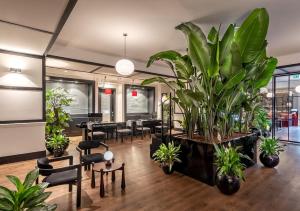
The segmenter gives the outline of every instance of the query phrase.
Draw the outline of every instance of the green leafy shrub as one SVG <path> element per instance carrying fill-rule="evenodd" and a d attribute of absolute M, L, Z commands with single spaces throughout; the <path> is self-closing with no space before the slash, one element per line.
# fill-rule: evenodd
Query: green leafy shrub
<path fill-rule="evenodd" d="M 251 160 L 247 155 L 244 155 L 239 152 L 240 147 L 232 147 L 229 142 L 228 148 L 222 145 L 220 146 L 214 144 L 216 160 L 215 164 L 216 164 L 217 168 L 217 172 L 218 176 L 235 176 L 239 178 L 240 179 L 245 180 L 244 174 L 243 170 L 244 170 L 246 166 L 241 162 L 241 158 L 245 158 Z"/>
<path fill-rule="evenodd" d="M 52 211 L 56 209 L 58 205 L 49 205 L 44 202 L 50 196 L 51 192 L 44 192 L 48 185 L 47 183 L 42 183 L 37 185 L 33 185 L 39 174 L 38 169 L 36 169 L 29 172 L 26 177 L 23 183 L 16 177 L 10 175 L 6 177 L 13 183 L 17 190 L 11 190 L 5 187 L 0 186 L 0 210 L 3 211 L 42 211 L 40 210 L 48 211 Z"/>
<path fill-rule="evenodd" d="M 71 118 L 69 113 L 65 111 L 65 107 L 70 106 L 73 100 L 69 95 L 67 91 L 62 88 L 58 87 L 60 88 L 51 89 L 47 90 L 46 95 L 46 134 L 47 138 L 53 136 L 53 134 L 60 134 L 64 131 L 66 127 L 70 127 L 69 126 L 68 122 L 72 119 Z"/>
<path fill-rule="evenodd" d="M 175 146 L 173 142 L 169 142 L 168 145 L 162 144 L 161 144 L 159 148 L 153 155 L 155 160 L 159 162 L 164 166 L 169 166 L 169 171 L 171 171 L 173 166 L 174 162 L 181 162 L 181 160 L 179 158 L 180 149 L 180 145 L 176 146 Z"/>
<path fill-rule="evenodd" d="M 69 140 L 65 135 L 61 134 L 53 134 L 46 143 L 48 146 L 54 150 L 62 149 L 68 144 Z"/>
<path fill-rule="evenodd" d="M 261 144 L 260 142 L 259 150 L 263 153 L 268 156 L 279 155 L 279 153 L 284 151 L 284 147 L 281 145 L 279 143 L 278 139 L 272 138 L 267 138 L 261 137 Z"/>

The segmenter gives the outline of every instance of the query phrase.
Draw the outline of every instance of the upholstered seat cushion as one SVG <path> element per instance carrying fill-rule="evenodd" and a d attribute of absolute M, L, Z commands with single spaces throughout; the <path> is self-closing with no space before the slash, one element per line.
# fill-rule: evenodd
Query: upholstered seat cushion
<path fill-rule="evenodd" d="M 96 148 L 100 146 L 100 142 L 99 140 L 95 140 L 89 141 L 90 140 L 86 141 L 83 141 L 79 142 L 78 147 L 83 150 L 89 149 Z"/>
<path fill-rule="evenodd" d="M 92 136 L 93 133 L 93 136 L 104 136 L 107 134 L 105 132 L 99 131 L 94 131 L 96 132 L 92 132 L 88 134 L 88 136 Z"/>
<path fill-rule="evenodd" d="M 167 129 L 168 127 L 169 126 L 165 126 L 159 125 L 160 126 L 155 126 L 155 128 L 160 129 L 162 128 Z"/>
<path fill-rule="evenodd" d="M 95 163 L 102 162 L 104 161 L 104 157 L 102 153 L 91 153 L 93 154 L 83 155 L 82 158 L 82 162 L 85 164 L 90 164 L 94 162 Z"/>
<path fill-rule="evenodd" d="M 131 133 L 131 129 L 119 129 L 118 128 L 117 133 L 123 133 L 121 134 L 125 133 L 123 134 L 127 133 Z"/>
<path fill-rule="evenodd" d="M 148 127 L 139 127 L 135 129 L 140 131 L 142 130 L 144 131 L 148 131 L 152 130 Z"/>
<path fill-rule="evenodd" d="M 63 184 L 74 182 L 77 178 L 77 169 L 72 169 L 74 170 L 62 171 L 64 172 L 53 173 L 49 176 L 44 178 L 43 181 L 49 183 L 49 186 L 54 186 L 58 185 Z"/>

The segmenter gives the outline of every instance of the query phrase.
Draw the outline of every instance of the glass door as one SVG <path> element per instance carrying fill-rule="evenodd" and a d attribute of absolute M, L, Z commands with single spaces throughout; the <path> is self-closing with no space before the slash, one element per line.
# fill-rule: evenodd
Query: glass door
<path fill-rule="evenodd" d="M 103 114 L 102 119 L 102 121 L 105 122 L 114 122 L 115 120 L 115 102 L 116 90 L 111 88 L 99 88 L 98 101 L 98 111 Z"/>

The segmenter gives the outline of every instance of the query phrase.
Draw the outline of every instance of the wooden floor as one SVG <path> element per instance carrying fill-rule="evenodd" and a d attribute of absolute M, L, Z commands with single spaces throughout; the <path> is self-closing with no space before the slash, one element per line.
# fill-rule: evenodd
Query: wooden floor
<path fill-rule="evenodd" d="M 131 144 L 129 140 L 125 143 L 121 144 L 110 144 L 111 149 L 114 153 L 116 158 L 116 162 L 126 162 L 126 193 L 121 193 L 120 184 L 121 175 L 116 173 L 116 180 L 115 184 L 111 184 L 110 177 L 105 178 L 105 187 L 106 195 L 103 199 L 99 197 L 99 178 L 97 177 L 95 190 L 90 188 L 90 172 L 83 172 L 82 206 L 80 210 L 128 210 L 132 211 L 141 210 L 172 210 L 176 211 L 187 210 L 205 210 L 209 211 L 218 210 L 222 211 L 237 210 L 246 211 L 251 210 L 258 211 L 273 211 L 278 210 L 287 211 L 300 210 L 300 146 L 294 145 L 288 145 L 285 152 L 281 154 L 281 160 L 279 166 L 275 169 L 265 169 L 259 162 L 257 165 L 246 170 L 246 182 L 243 183 L 239 192 L 232 196 L 226 196 L 220 193 L 216 187 L 212 187 L 182 175 L 178 173 L 168 176 L 163 173 L 156 163 L 149 158 L 149 140 L 136 140 Z M 75 202 L 76 188 L 73 188 L 73 193 L 68 193 L 68 186 L 52 187 L 48 189 L 53 192 L 48 202 L 58 204 L 58 210 L 76 210 Z M 11 174 L 19 176 L 23 179 L 26 173 L 35 167 L 35 160 L 17 163 L 0 166 L 0 185 L 10 186 L 4 175 Z M 69 148 L 70 153 L 77 157 L 74 147 L 74 142 Z"/>

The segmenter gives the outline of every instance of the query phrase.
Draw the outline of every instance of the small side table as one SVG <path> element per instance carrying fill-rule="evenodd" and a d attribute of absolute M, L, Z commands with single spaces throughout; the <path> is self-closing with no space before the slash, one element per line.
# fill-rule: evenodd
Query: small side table
<path fill-rule="evenodd" d="M 111 166 L 107 167 L 104 162 L 102 163 L 92 164 L 92 172 L 91 187 L 94 188 L 95 188 L 95 172 L 99 172 L 100 174 L 100 197 L 104 197 L 105 194 L 103 193 L 105 192 L 104 187 L 104 180 L 103 178 L 104 174 L 109 174 L 107 173 L 111 172 L 111 178 L 112 182 L 115 182 L 115 171 L 119 171 L 118 170 L 122 171 L 121 189 L 124 190 L 125 190 L 126 185 L 125 180 L 125 163 L 122 163 L 121 167 L 118 165 L 114 163 L 111 163 Z"/>

